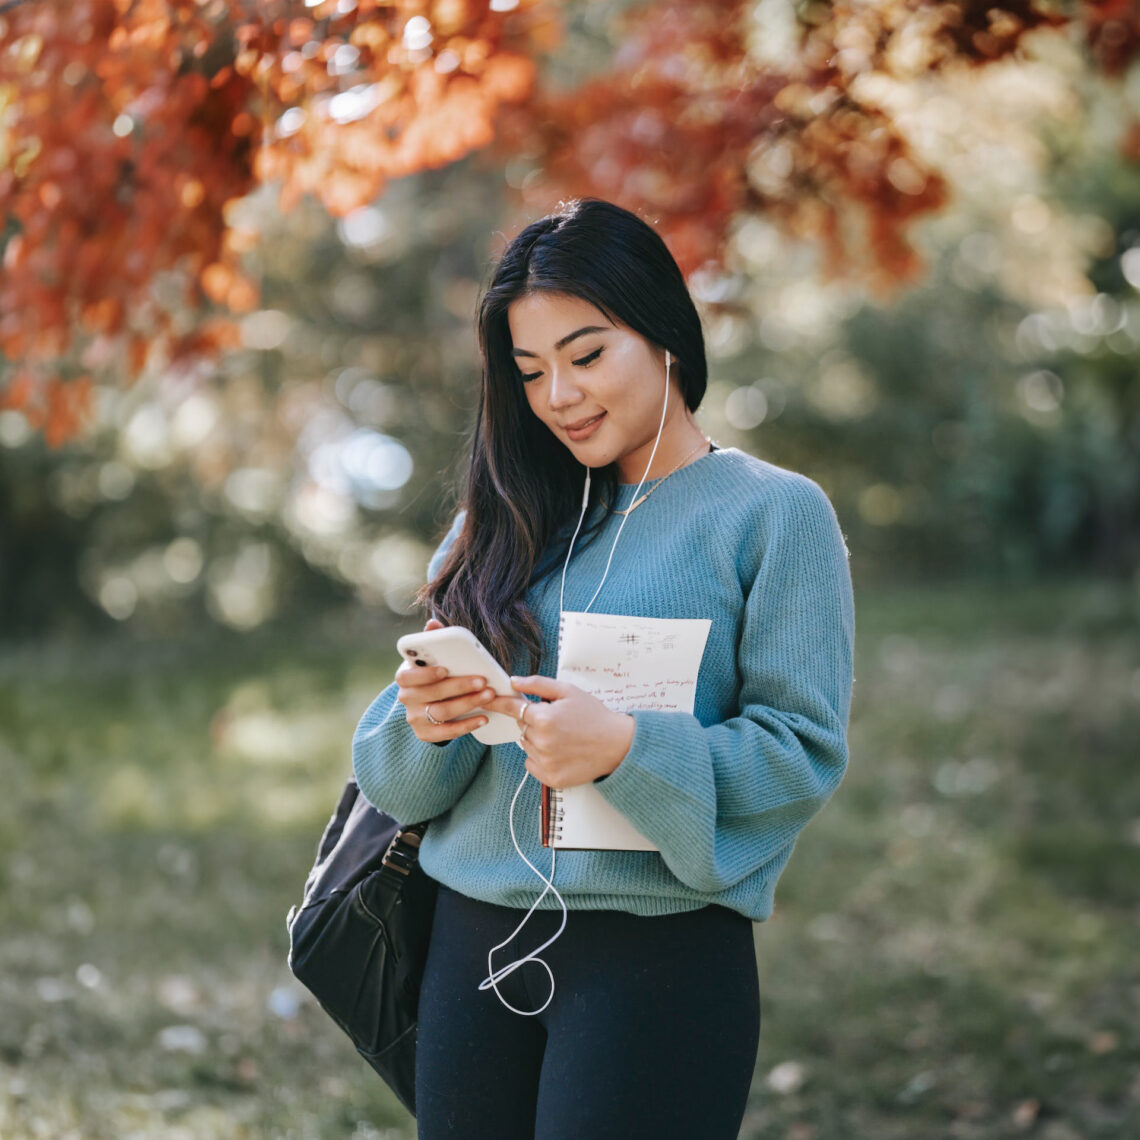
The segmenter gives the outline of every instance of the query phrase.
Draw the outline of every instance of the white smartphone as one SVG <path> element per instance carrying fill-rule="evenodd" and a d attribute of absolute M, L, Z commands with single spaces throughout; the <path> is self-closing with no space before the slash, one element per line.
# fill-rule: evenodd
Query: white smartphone
<path fill-rule="evenodd" d="M 508 675 L 474 634 L 464 627 L 452 626 L 401 636 L 397 642 L 397 649 L 403 657 L 417 665 L 442 666 L 453 676 L 481 676 L 499 696 L 519 696 L 511 687 Z M 471 734 L 483 744 L 490 745 L 519 741 L 520 727 L 515 718 L 506 714 L 476 709 L 461 719 L 477 716 L 487 716 L 487 724 L 474 730 Z"/>

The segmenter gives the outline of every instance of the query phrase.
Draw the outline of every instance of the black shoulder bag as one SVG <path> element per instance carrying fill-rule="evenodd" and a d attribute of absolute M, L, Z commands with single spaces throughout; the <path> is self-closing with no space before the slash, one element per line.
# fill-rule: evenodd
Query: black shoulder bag
<path fill-rule="evenodd" d="M 307 988 L 414 1116 L 415 1112 L 415 1057 L 418 997 L 430 938 L 437 885 L 419 866 L 418 849 L 428 822 L 405 826 L 369 804 L 353 779 L 349 779 L 318 846 L 316 861 L 306 881 L 301 905 L 291 907 L 286 919 L 290 943 L 288 963 L 293 975 Z"/>

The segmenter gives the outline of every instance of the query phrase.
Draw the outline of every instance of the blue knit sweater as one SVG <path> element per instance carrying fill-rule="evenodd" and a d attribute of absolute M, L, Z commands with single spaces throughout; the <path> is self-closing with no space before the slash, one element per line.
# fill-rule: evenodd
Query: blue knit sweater
<path fill-rule="evenodd" d="M 847 731 L 853 676 L 854 606 L 847 551 L 834 510 L 820 486 L 807 477 L 731 448 L 716 450 L 676 472 L 627 518 L 608 577 L 592 612 L 712 620 L 698 678 L 694 713 L 639 711 L 630 750 L 616 770 L 595 785 L 660 851 L 558 851 L 554 881 L 569 908 L 613 909 L 648 915 L 686 911 L 717 902 L 760 922 L 772 914 L 774 888 L 801 831 L 837 788 L 848 764 Z M 393 682 L 365 710 L 353 738 L 354 773 L 367 800 L 404 822 L 432 819 L 420 849 L 426 873 L 470 898 L 528 909 L 543 886 L 514 850 L 508 828 L 508 805 L 524 773 L 524 753 L 513 743 L 486 748 L 469 735 L 442 746 L 421 742 L 408 726 Z M 620 517 L 611 514 L 597 538 L 573 553 L 566 579 L 566 611 L 583 609 L 598 586 Z M 539 837 L 540 785 L 529 775 L 515 807 L 515 832 L 526 857 L 549 874 L 551 854 Z M 548 648 L 538 672 L 554 676 L 560 566 L 527 594 Z M 428 567 L 432 575 L 459 528 L 458 517 Z M 629 505 L 635 485 L 622 485 L 616 508 Z M 540 906 L 561 909 L 552 891 Z"/>

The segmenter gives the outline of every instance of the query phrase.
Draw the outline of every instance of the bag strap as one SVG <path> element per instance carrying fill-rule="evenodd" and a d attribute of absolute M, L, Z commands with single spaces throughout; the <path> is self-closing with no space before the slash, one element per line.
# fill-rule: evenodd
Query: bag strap
<path fill-rule="evenodd" d="M 405 876 L 409 874 L 418 861 L 419 847 L 429 821 L 425 821 L 400 829 L 393 838 L 382 860 L 382 865 Z"/>

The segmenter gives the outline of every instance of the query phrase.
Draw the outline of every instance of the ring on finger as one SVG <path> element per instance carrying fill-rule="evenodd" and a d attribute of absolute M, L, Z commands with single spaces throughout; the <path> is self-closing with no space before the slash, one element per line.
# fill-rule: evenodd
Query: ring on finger
<path fill-rule="evenodd" d="M 525 716 L 530 704 L 524 700 L 521 705 L 516 717 L 519 724 L 525 729 Z"/>
<path fill-rule="evenodd" d="M 426 704 L 424 710 L 426 718 L 432 725 L 441 726 L 444 722 L 437 720 L 432 714 L 430 708 L 430 704 Z"/>

